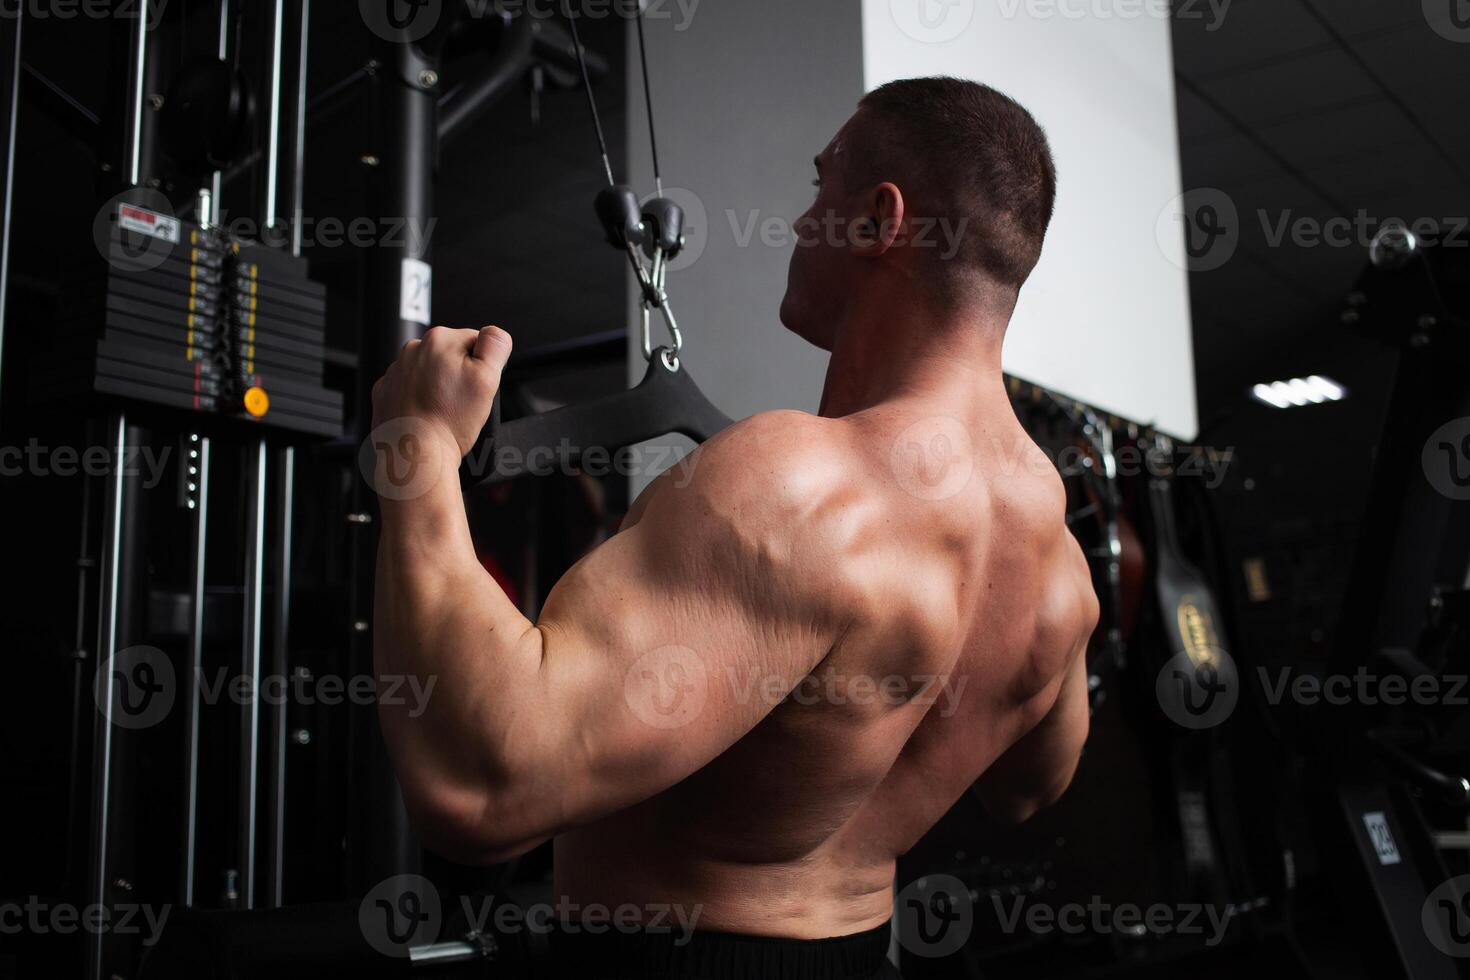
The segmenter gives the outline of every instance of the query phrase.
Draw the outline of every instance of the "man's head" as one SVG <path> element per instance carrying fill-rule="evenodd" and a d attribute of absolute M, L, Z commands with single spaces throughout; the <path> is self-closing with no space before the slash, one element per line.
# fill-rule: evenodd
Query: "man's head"
<path fill-rule="evenodd" d="M 831 349 L 837 324 L 867 289 L 897 290 L 933 309 L 959 311 L 980 305 L 1008 312 L 1038 259 L 1055 200 L 1056 175 L 1046 136 L 1030 114 L 1014 100 L 984 85 L 954 78 L 937 77 L 890 82 L 865 96 L 854 114 L 817 158 L 818 196 L 796 227 L 801 239 L 792 260 L 780 317 L 786 326 L 822 348 Z"/>

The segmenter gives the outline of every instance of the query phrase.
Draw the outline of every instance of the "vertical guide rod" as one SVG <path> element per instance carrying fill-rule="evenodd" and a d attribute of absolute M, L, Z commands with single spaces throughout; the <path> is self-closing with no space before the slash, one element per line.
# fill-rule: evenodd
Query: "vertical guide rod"
<path fill-rule="evenodd" d="M 217 57 L 221 62 L 226 61 L 228 57 L 229 30 L 228 30 L 230 6 L 230 0 L 220 0 L 220 8 L 218 42 Z"/>
<path fill-rule="evenodd" d="M 92 554 L 92 517 L 94 510 L 95 481 L 89 478 L 83 481 L 77 569 L 76 617 L 72 658 L 72 696 L 68 764 L 66 841 L 73 842 L 80 838 L 82 822 L 81 813 L 86 790 L 81 778 L 82 750 L 86 721 L 91 715 L 86 696 L 87 632 L 86 624 L 91 574 L 97 563 Z M 76 847 L 66 848 L 64 883 L 69 894 L 77 882 L 75 871 L 77 859 Z M 86 445 L 92 445 L 96 438 L 96 426 L 89 420 L 85 428 Z"/>
<path fill-rule="evenodd" d="M 304 195 L 304 166 L 306 131 L 309 27 L 311 0 L 301 0 L 300 38 L 296 101 L 294 160 L 292 180 L 292 254 L 300 257 L 303 245 Z"/>
<path fill-rule="evenodd" d="M 184 908 L 193 907 L 196 879 L 198 807 L 199 716 L 199 678 L 202 672 L 210 469 L 210 439 L 195 434 L 191 436 L 191 445 L 197 446 L 198 491 L 192 520 L 190 633 L 189 638 L 185 711 L 186 745 L 184 769 L 185 821 L 183 831 L 183 851 L 181 864 L 180 901 Z M 222 172 L 216 169 L 211 176 L 211 188 L 207 195 L 201 194 L 201 206 L 197 219 L 200 224 L 218 226 L 222 218 L 221 204 Z M 228 57 L 230 34 L 230 0 L 219 0 L 217 58 L 224 63 Z"/>
<path fill-rule="evenodd" d="M 283 45 L 284 0 L 275 0 L 272 28 L 270 99 L 266 162 L 266 184 L 263 220 L 265 227 L 270 228 L 275 226 L 278 215 L 282 71 Z"/>
<path fill-rule="evenodd" d="M 8 84 L 5 127 L 5 159 L 3 181 L 3 191 L 0 195 L 0 237 L 0 365 L 3 365 L 3 358 L 9 277 L 11 228 L 13 211 L 13 187 L 16 156 L 17 118 L 19 99 L 24 9 L 17 9 L 12 16 L 4 19 L 13 35 L 11 47 L 12 63 L 7 66 L 10 76 Z M 6 33 L 0 29 L 0 38 Z"/>
<path fill-rule="evenodd" d="M 119 610 L 119 587 L 124 501 L 124 467 L 127 426 L 125 415 L 118 413 L 109 421 L 110 442 L 113 453 L 111 470 L 107 478 L 108 491 L 104 505 L 101 580 L 99 595 L 96 695 L 97 709 L 93 714 L 94 727 L 92 816 L 89 893 L 91 901 L 101 908 L 108 907 L 108 864 L 112 746 L 112 724 L 109 713 L 114 702 L 114 675 L 107 661 L 116 653 Z M 104 930 L 92 930 L 89 936 L 86 975 L 91 980 L 101 980 L 104 974 Z"/>
<path fill-rule="evenodd" d="M 114 682 L 111 669 L 102 669 L 117 652 L 119 615 L 119 570 L 124 545 L 124 462 L 128 428 L 125 415 L 119 411 L 109 421 L 110 442 L 114 452 L 103 519 L 103 559 L 96 658 L 99 670 L 97 685 L 98 710 L 94 715 L 93 786 L 90 899 L 100 907 L 107 907 L 110 836 L 112 759 L 112 724 L 107 712 L 113 704 Z M 146 75 L 147 29 L 151 3 L 146 0 L 139 5 L 133 36 L 133 57 L 129 67 L 128 88 L 130 95 L 127 111 L 123 153 L 128 185 L 136 187 L 141 181 L 143 116 Z M 85 975 L 91 980 L 101 980 L 104 975 L 105 940 L 103 930 L 94 930 L 90 935 Z"/>
<path fill-rule="evenodd" d="M 130 186 L 137 186 L 141 181 L 142 137 L 146 67 L 147 27 L 151 3 L 147 0 L 142 0 L 137 13 L 137 23 L 134 33 L 134 56 L 130 71 L 129 83 L 132 94 L 129 111 L 126 159 L 127 163 L 127 178 Z"/>
<path fill-rule="evenodd" d="M 245 573 L 245 623 L 242 673 L 247 677 L 251 698 L 241 717 L 241 745 L 237 859 L 240 864 L 241 897 L 244 909 L 255 908 L 256 880 L 257 823 L 260 761 L 260 709 L 263 632 L 264 570 L 266 562 L 265 516 L 268 487 L 268 448 L 264 438 L 256 442 L 254 467 L 246 500 L 248 552 Z M 264 212 L 260 217 L 263 228 L 275 229 L 278 217 L 284 10 L 284 0 L 274 0 L 272 21 L 270 100 L 268 119 Z M 275 784 L 271 784 L 272 812 L 275 805 Z M 274 874 L 269 875 L 274 887 Z"/>
<path fill-rule="evenodd" d="M 267 444 L 262 438 L 253 449 L 253 466 L 246 464 L 250 479 L 247 498 L 244 645 L 242 653 L 242 672 L 248 697 L 241 714 L 237 841 L 242 907 L 248 909 L 254 908 L 260 718 L 260 676 L 262 641 L 262 615 L 261 602 L 265 556 L 265 513 L 267 466 Z"/>
<path fill-rule="evenodd" d="M 192 525 L 190 582 L 190 616 L 188 642 L 188 662 L 185 673 L 184 699 L 186 742 L 185 773 L 185 815 L 181 878 L 180 900 L 184 908 L 193 907 L 196 863 L 199 744 L 199 698 L 203 651 L 206 566 L 210 468 L 210 438 L 195 435 L 191 437 L 191 452 L 198 454 L 185 464 L 197 468 L 197 496 L 194 502 Z"/>
<path fill-rule="evenodd" d="M 294 506 L 295 448 L 287 447 L 280 453 L 281 474 L 278 505 L 275 590 L 274 594 L 272 668 L 277 677 L 287 679 L 290 670 L 289 635 L 291 596 L 291 564 Z M 269 744 L 269 794 L 267 815 L 266 906 L 279 907 L 284 903 L 284 865 L 286 814 L 286 749 L 288 745 L 289 701 L 275 706 Z M 303 243 L 304 157 L 307 92 L 310 0 L 300 0 L 300 14 L 290 194 L 293 256 L 300 257 Z"/>
<path fill-rule="evenodd" d="M 284 699 L 273 707 L 269 742 L 266 876 L 265 906 L 278 909 L 283 903 L 286 751 L 289 701 Z M 287 680 L 290 667 L 288 656 L 294 476 L 295 461 L 294 448 L 288 447 L 281 452 L 280 498 L 276 550 L 274 625 L 271 671 L 283 690 L 289 690 Z"/>
<path fill-rule="evenodd" d="M 217 55 L 219 61 L 224 62 L 228 59 L 230 0 L 220 0 L 219 9 L 219 29 Z M 216 225 L 221 224 L 221 198 L 223 177 L 221 171 L 215 170 L 211 177 L 212 202 L 210 208 L 210 214 L 200 216 L 201 220 Z"/>

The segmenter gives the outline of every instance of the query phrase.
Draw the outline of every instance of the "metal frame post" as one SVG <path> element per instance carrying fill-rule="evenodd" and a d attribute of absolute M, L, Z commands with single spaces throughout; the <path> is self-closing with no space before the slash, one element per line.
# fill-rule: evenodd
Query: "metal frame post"
<path fill-rule="evenodd" d="M 445 10 L 433 31 L 419 42 L 385 39 L 381 63 L 386 67 L 377 90 L 382 103 L 380 113 L 386 124 L 376 149 L 383 164 L 376 190 L 377 217 L 422 222 L 425 230 L 435 213 L 435 188 L 438 148 L 438 103 L 442 48 L 463 9 Z M 413 274 L 431 264 L 432 254 L 428 233 L 404 235 L 399 242 L 379 241 L 372 263 L 378 288 L 362 352 L 363 382 L 358 393 L 358 438 L 365 436 L 370 412 L 367 395 L 370 381 L 381 375 L 407 341 L 419 337 L 429 324 L 405 317 L 404 288 L 431 289 L 431 283 Z M 375 802 L 369 811 L 354 876 L 358 884 L 368 888 L 385 877 L 417 870 L 423 859 L 375 716 L 370 724 L 362 720 L 366 742 L 363 791 Z M 371 608 L 376 548 L 366 540 L 358 560 L 351 639 L 354 663 L 372 663 Z M 370 498 L 372 492 L 359 484 L 359 492 Z"/>

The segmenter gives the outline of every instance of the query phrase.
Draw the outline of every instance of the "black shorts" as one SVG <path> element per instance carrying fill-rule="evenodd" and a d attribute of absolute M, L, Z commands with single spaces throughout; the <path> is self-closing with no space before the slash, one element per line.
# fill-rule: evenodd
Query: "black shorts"
<path fill-rule="evenodd" d="M 799 940 L 710 932 L 625 933 L 610 929 L 600 934 L 559 930 L 550 936 L 550 958 L 558 977 L 568 980 L 897 980 L 900 975 L 887 959 L 892 925 L 887 923 L 872 930 L 847 936 L 815 940 Z"/>

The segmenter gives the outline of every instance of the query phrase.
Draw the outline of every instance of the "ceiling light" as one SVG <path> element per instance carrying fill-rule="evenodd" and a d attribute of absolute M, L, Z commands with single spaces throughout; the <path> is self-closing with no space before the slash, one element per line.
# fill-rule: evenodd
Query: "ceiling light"
<path fill-rule="evenodd" d="M 1303 407 L 1307 405 L 1341 401 L 1347 396 L 1347 390 L 1340 384 L 1321 375 L 1311 375 L 1307 377 L 1254 385 L 1251 393 L 1257 400 L 1277 408 Z"/>

